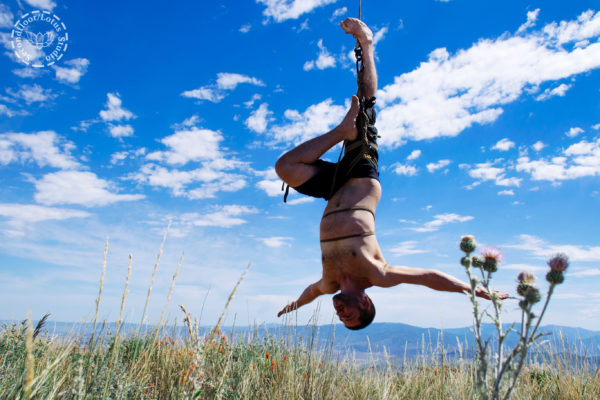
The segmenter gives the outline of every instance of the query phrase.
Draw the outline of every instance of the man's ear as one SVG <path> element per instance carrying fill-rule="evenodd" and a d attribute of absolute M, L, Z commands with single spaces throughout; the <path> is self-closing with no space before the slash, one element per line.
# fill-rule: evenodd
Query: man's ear
<path fill-rule="evenodd" d="M 370 306 L 370 302 L 367 296 L 363 293 L 360 297 L 359 299 L 359 303 L 362 309 L 368 309 Z"/>

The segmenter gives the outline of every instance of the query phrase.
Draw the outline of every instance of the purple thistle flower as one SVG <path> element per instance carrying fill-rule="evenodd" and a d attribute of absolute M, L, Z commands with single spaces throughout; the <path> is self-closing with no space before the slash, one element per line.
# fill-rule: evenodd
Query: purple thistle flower
<path fill-rule="evenodd" d="M 548 264 L 551 270 L 557 272 L 562 272 L 566 270 L 568 268 L 569 264 L 568 260 L 568 256 L 563 253 L 559 253 L 555 255 L 548 261 Z"/>
<path fill-rule="evenodd" d="M 495 247 L 488 247 L 490 248 L 486 248 L 481 251 L 481 255 L 484 257 L 485 261 L 491 261 L 495 263 L 496 264 L 500 264 L 503 260 L 503 255 L 501 251 L 497 248 Z"/>

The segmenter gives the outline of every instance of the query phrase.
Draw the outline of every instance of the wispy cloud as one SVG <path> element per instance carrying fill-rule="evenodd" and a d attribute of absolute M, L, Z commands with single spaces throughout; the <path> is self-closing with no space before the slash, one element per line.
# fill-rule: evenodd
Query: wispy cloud
<path fill-rule="evenodd" d="M 233 73 L 218 73 L 216 82 L 199 88 L 182 92 L 181 95 L 184 97 L 192 98 L 200 100 L 206 100 L 212 102 L 217 103 L 224 99 L 229 91 L 235 90 L 239 84 L 249 84 L 257 86 L 266 86 L 260 79 L 241 74 Z"/>
<path fill-rule="evenodd" d="M 440 169 L 442 169 L 448 166 L 451 162 L 451 160 L 445 159 L 438 161 L 434 163 L 428 163 L 426 166 L 427 170 L 431 173 L 432 173 Z"/>
<path fill-rule="evenodd" d="M 260 107 L 252 112 L 250 116 L 246 119 L 245 124 L 249 129 L 255 132 L 260 133 L 264 133 L 267 129 L 269 122 L 273 121 L 273 112 L 268 109 L 268 104 L 263 102 Z"/>
<path fill-rule="evenodd" d="M 284 246 L 289 246 L 292 244 L 289 242 L 293 241 L 293 237 L 285 237 L 276 236 L 272 237 L 262 238 L 257 238 L 257 241 L 258 240 L 268 247 L 277 248 Z"/>
<path fill-rule="evenodd" d="M 336 63 L 335 59 L 328 51 L 323 44 L 323 40 L 321 38 L 317 44 L 319 51 L 318 56 L 316 60 L 312 60 L 305 62 L 303 67 L 304 71 L 309 71 L 315 69 L 323 70 L 327 68 L 335 67 Z"/>
<path fill-rule="evenodd" d="M 296 19 L 303 14 L 308 13 L 317 8 L 336 2 L 338 0 L 257 0 L 257 2 L 266 6 L 265 10 L 263 11 L 263 15 L 269 19 L 273 20 L 276 22 L 282 22 L 289 19 Z"/>
<path fill-rule="evenodd" d="M 72 169 L 80 166 L 79 162 L 69 153 L 74 146 L 72 142 L 66 140 L 53 131 L 41 131 L 34 133 L 10 133 L 0 134 L 0 164 L 6 165 L 13 162 L 18 162 L 25 163 L 33 161 L 40 167 L 48 166 L 63 169 Z"/>
<path fill-rule="evenodd" d="M 544 158 L 537 160 L 532 160 L 526 156 L 518 158 L 516 167 L 516 170 L 528 173 L 533 180 L 542 180 L 554 182 L 564 180 L 568 180 L 588 176 L 595 176 L 600 175 L 600 137 L 596 141 L 589 142 L 585 140 L 579 142 L 571 145 L 559 155 L 551 158 Z"/>
<path fill-rule="evenodd" d="M 416 247 L 418 243 L 417 241 L 405 241 L 397 244 L 389 249 L 390 252 L 397 256 L 401 256 L 417 254 L 425 253 L 428 251 L 421 249 L 417 249 Z"/>
<path fill-rule="evenodd" d="M 87 207 L 102 206 L 123 201 L 133 201 L 142 199 L 146 196 L 139 194 L 118 194 L 113 191 L 114 185 L 110 182 L 97 177 L 95 173 L 84 171 L 60 171 L 44 175 L 41 179 L 34 181 L 36 192 L 34 196 L 35 200 L 40 203 L 46 205 L 69 204 L 75 204 Z"/>
<path fill-rule="evenodd" d="M 495 144 L 492 148 L 494 150 L 503 151 L 507 151 L 514 147 L 515 143 L 510 140 L 506 138 L 503 138 Z"/>
<path fill-rule="evenodd" d="M 513 248 L 523 250 L 532 253 L 535 257 L 543 259 L 549 259 L 554 253 L 563 253 L 567 255 L 572 262 L 596 262 L 600 261 L 600 246 L 575 245 L 569 244 L 552 244 L 536 236 L 525 234 L 520 234 L 516 243 L 510 243 L 502 246 L 508 248 Z"/>
<path fill-rule="evenodd" d="M 475 218 L 472 216 L 462 216 L 458 214 L 452 213 L 441 214 L 435 215 L 433 220 L 426 223 L 421 227 L 413 228 L 408 228 L 417 232 L 431 232 L 439 230 L 442 226 L 451 223 L 460 223 L 469 221 Z"/>
<path fill-rule="evenodd" d="M 89 64 L 89 60 L 85 58 L 78 58 L 70 60 L 64 62 L 59 65 L 54 64 L 52 67 L 54 69 L 56 78 L 59 82 L 64 83 L 74 84 L 78 83 L 82 76 L 86 74 Z"/>

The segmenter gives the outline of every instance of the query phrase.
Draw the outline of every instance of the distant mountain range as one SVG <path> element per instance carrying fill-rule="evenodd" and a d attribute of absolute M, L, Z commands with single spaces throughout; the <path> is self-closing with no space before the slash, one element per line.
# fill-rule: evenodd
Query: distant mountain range
<path fill-rule="evenodd" d="M 380 359 L 386 355 L 393 361 L 400 362 L 404 359 L 413 359 L 418 356 L 433 357 L 441 357 L 442 353 L 450 360 L 460 358 L 469 359 L 474 355 L 475 341 L 470 327 L 448 329 L 424 328 L 398 323 L 374 323 L 362 331 L 351 331 L 340 325 L 298 326 L 288 326 L 277 324 L 266 324 L 253 326 L 223 327 L 222 330 L 225 334 L 248 339 L 270 336 L 276 340 L 283 340 L 289 343 L 305 342 L 305 346 L 333 352 L 340 357 L 364 360 L 373 357 Z M 542 344 L 533 355 L 544 356 L 576 355 L 580 359 L 589 359 L 600 365 L 600 332 L 580 328 L 552 325 L 547 325 L 539 328 L 539 332 L 548 334 L 537 341 Z M 91 335 L 92 323 L 70 323 L 48 321 L 44 330 L 49 335 L 65 338 L 70 337 L 79 337 L 84 341 Z M 182 339 L 188 335 L 186 326 L 167 326 L 159 335 Z M 493 324 L 483 324 L 482 329 L 482 336 L 490 341 L 490 346 L 495 349 L 495 339 L 496 329 Z M 122 335 L 127 336 L 136 334 L 140 328 L 138 324 L 125 323 L 120 330 Z M 103 330 L 103 337 L 114 335 L 116 323 L 98 324 L 97 331 Z M 518 341 L 518 333 L 512 332 L 505 340 L 505 348 L 513 348 Z M 153 332 L 155 327 L 151 325 L 144 325 L 141 332 Z M 200 335 L 208 333 L 212 327 L 200 326 Z M 0 327 L 10 322 L 0 321 Z M 521 325 L 515 325 L 514 330 L 518 331 Z"/>

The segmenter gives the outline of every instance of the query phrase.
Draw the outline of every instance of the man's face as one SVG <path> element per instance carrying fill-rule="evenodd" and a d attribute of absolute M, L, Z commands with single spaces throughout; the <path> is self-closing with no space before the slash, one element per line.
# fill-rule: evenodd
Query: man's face
<path fill-rule="evenodd" d="M 337 314 L 339 318 L 346 327 L 355 327 L 360 325 L 359 317 L 360 315 L 359 303 L 357 299 L 353 297 L 347 295 L 343 293 L 339 293 L 333 297 L 333 304 Z"/>

